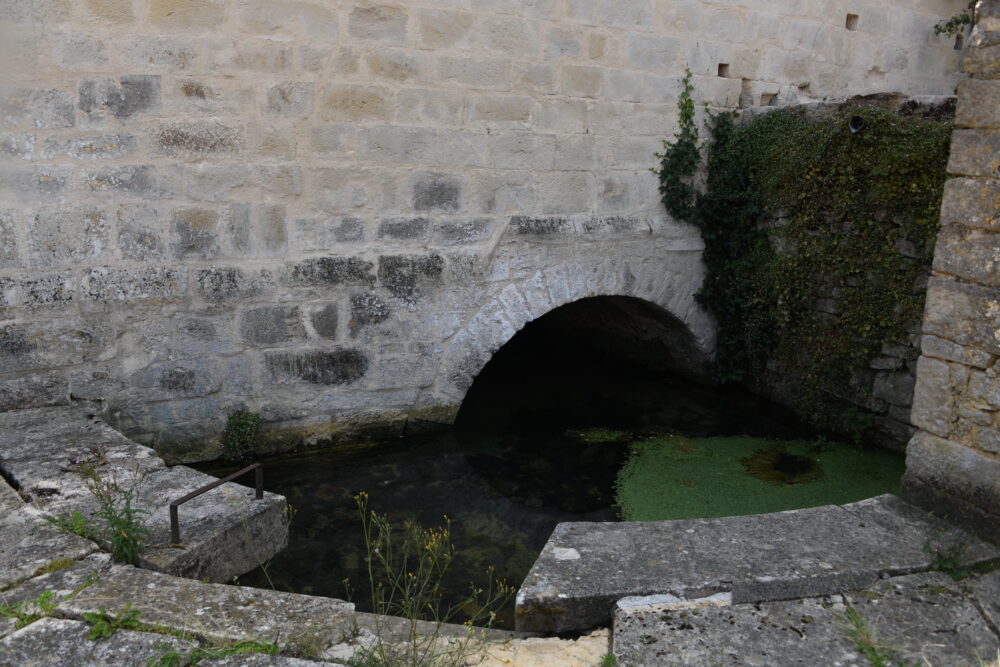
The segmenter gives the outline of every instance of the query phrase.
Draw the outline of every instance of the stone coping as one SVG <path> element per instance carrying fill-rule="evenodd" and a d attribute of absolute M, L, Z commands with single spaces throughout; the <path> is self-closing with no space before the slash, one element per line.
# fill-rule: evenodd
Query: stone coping
<path fill-rule="evenodd" d="M 1000 550 L 934 517 L 890 494 L 842 506 L 825 506 L 770 514 L 678 521 L 616 523 L 564 523 L 557 526 L 518 592 L 516 615 L 517 630 L 537 632 L 576 632 L 610 623 L 615 603 L 623 598 L 667 594 L 687 599 L 729 592 L 734 603 L 770 601 L 834 594 L 844 590 L 865 588 L 883 577 L 928 571 L 934 566 L 936 550 L 943 553 L 953 548 L 963 564 L 995 562 L 1000 558 Z"/>
<path fill-rule="evenodd" d="M 179 507 L 182 545 L 171 544 L 168 503 L 213 481 L 214 477 L 183 466 L 167 467 L 155 451 L 132 441 L 78 407 L 69 406 L 0 413 L 0 473 L 18 488 L 25 515 L 50 519 L 80 511 L 86 517 L 98 507 L 78 470 L 89 465 L 101 476 L 135 491 L 135 505 L 149 512 L 144 522 L 149 532 L 146 547 L 140 555 L 140 564 L 148 569 L 213 581 L 227 581 L 258 567 L 287 545 L 286 501 L 281 495 L 266 493 L 262 500 L 254 499 L 251 489 L 229 482 Z M 52 532 L 33 520 L 31 529 L 36 538 Z M 7 576 L 0 572 L 0 583 Z"/>

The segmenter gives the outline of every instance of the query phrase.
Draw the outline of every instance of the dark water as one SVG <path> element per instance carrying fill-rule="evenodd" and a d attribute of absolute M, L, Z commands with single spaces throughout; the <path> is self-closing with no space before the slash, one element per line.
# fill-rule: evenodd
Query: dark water
<path fill-rule="evenodd" d="M 599 427 L 682 433 L 690 437 L 743 434 L 778 437 L 800 437 L 804 431 L 782 410 L 744 392 L 726 392 L 674 377 L 630 371 L 617 374 L 602 370 L 597 384 L 591 367 L 547 377 L 535 375 L 529 384 L 515 374 L 471 391 L 456 427 L 438 435 L 405 436 L 378 443 L 361 443 L 349 451 L 265 459 L 266 489 L 285 495 L 295 510 L 289 548 L 277 555 L 267 568 L 244 576 L 240 583 L 314 595 L 344 597 L 343 579 L 351 579 L 359 609 L 366 609 L 362 532 L 354 496 L 363 490 L 370 495 L 370 508 L 399 523 L 408 519 L 426 527 L 441 526 L 445 514 L 451 519 L 451 534 L 457 553 L 445 595 L 460 601 L 472 582 L 483 586 L 488 565 L 515 587 L 520 584 L 557 522 L 617 520 L 613 484 L 628 455 L 627 447 L 585 442 L 566 430 Z M 500 617 L 500 625 L 512 626 L 512 603 Z M 218 474 L 226 469 L 206 464 L 202 469 Z"/>

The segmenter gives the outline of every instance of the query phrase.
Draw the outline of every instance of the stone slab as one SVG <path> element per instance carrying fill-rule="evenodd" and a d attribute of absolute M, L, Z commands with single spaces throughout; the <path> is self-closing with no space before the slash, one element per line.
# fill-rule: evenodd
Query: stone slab
<path fill-rule="evenodd" d="M 796 600 L 690 608 L 652 608 L 632 607 L 615 611 L 613 650 L 619 664 L 637 667 L 679 665 L 734 664 L 753 666 L 792 665 L 871 665 L 860 652 L 851 637 L 844 615 L 850 604 L 875 637 L 883 652 L 892 651 L 907 661 L 898 664 L 978 665 L 977 659 L 993 657 L 1000 640 L 979 614 L 973 601 L 962 592 L 962 585 L 937 572 L 881 580 L 865 591 Z"/>
<path fill-rule="evenodd" d="M 98 550 L 96 545 L 88 540 L 76 536 L 63 533 L 51 526 L 40 517 L 17 511 L 9 512 L 5 511 L 0 517 L 0 590 L 3 590 L 33 576 L 52 562 L 62 559 L 76 560 Z"/>
<path fill-rule="evenodd" d="M 970 594 L 974 597 L 983 616 L 992 626 L 995 631 L 1000 635 L 1000 568 L 988 574 L 974 578 L 967 583 Z"/>
<path fill-rule="evenodd" d="M 559 523 L 517 594 L 516 626 L 519 631 L 560 632 L 585 630 L 609 622 L 615 602 L 625 597 L 668 594 L 683 598 L 694 598 L 729 591 L 735 603 L 825 595 L 874 583 L 881 576 L 918 572 L 929 568 L 933 557 L 925 549 L 932 537 L 959 540 L 968 545 L 963 556 L 967 562 L 986 562 L 1000 557 L 1000 551 L 940 522 L 890 495 L 842 507 L 826 506 L 771 514 L 682 521 L 616 523 Z"/>
<path fill-rule="evenodd" d="M 129 602 L 140 613 L 139 618 L 143 623 L 154 624 L 189 633 L 203 640 L 225 642 L 248 640 L 276 642 L 280 645 L 305 637 L 325 648 L 339 643 L 351 636 L 353 604 L 339 600 L 238 586 L 205 583 L 128 566 L 116 566 L 113 570 L 73 598 L 59 605 L 60 614 L 75 618 L 103 607 L 115 614 Z"/>
<path fill-rule="evenodd" d="M 139 563 L 157 571 L 215 581 L 226 581 L 260 566 L 287 545 L 288 533 L 284 497 L 266 492 L 262 500 L 253 499 L 253 491 L 235 483 L 225 484 L 180 506 L 181 546 L 172 545 L 168 503 L 217 479 L 183 466 L 167 468 L 153 450 L 135 443 L 78 407 L 61 407 L 0 413 L 0 468 L 32 501 L 25 506 L 26 512 L 54 517 L 78 511 L 88 517 L 98 506 L 78 471 L 81 465 L 91 466 L 103 479 L 115 479 L 122 487 L 135 489 L 137 506 L 150 511 L 144 522 L 150 533 Z"/>
<path fill-rule="evenodd" d="M 46 666 L 63 667 L 67 665 L 77 665 L 91 667 L 120 667 L 146 664 L 148 660 L 161 654 L 163 648 L 173 648 L 183 653 L 194 648 L 195 644 L 166 635 L 118 630 L 111 637 L 88 641 L 89 625 L 80 621 L 52 618 L 44 618 L 0 640 L 0 664 L 25 667 Z"/>

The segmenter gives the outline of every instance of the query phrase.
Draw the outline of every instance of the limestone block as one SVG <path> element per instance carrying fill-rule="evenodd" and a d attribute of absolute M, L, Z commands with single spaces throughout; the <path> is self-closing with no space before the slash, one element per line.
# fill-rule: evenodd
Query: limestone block
<path fill-rule="evenodd" d="M 73 305 L 77 291 L 77 277 L 71 273 L 57 273 L 23 278 L 17 282 L 17 290 L 20 294 L 20 300 L 23 307 L 29 310 L 65 308 Z M 4 292 L 4 300 L 8 300 L 8 287 Z"/>
<path fill-rule="evenodd" d="M 332 386 L 354 384 L 367 374 L 371 362 L 367 354 L 358 349 L 343 348 L 334 351 L 318 350 L 303 350 L 291 352 L 266 352 L 264 358 L 266 367 L 273 382 L 283 384 L 291 382 L 304 382 L 310 384 Z"/>
<path fill-rule="evenodd" d="M 206 44 L 208 65 L 212 71 L 223 74 L 227 74 L 233 71 L 242 71 L 275 73 L 289 71 L 293 66 L 293 48 L 283 42 L 261 39 L 235 40 L 214 40 Z"/>
<path fill-rule="evenodd" d="M 491 168 L 500 169 L 544 170 L 553 168 L 556 143 L 554 136 L 525 132 L 506 132 L 498 134 L 491 134 L 485 138 L 486 152 L 486 162 Z"/>
<path fill-rule="evenodd" d="M 1000 181 L 992 179 L 972 178 L 953 178 L 946 182 L 941 214 L 941 224 L 959 222 L 968 226 L 995 230 L 1000 223 Z"/>
<path fill-rule="evenodd" d="M 924 323 L 924 331 L 966 346 L 972 346 L 992 354 L 1000 354 L 1000 295 L 995 288 L 959 283 L 946 278 L 932 277 L 928 289 Z"/>
<path fill-rule="evenodd" d="M 110 23 L 119 24 L 134 22 L 135 18 L 131 0 L 86 0 L 86 9 L 97 18 L 99 18 Z"/>
<path fill-rule="evenodd" d="M 277 4 L 268 0 L 252 0 L 241 4 L 239 8 L 238 18 L 241 26 L 251 32 L 273 36 L 294 35 L 305 35 L 319 43 L 333 41 L 338 38 L 339 19 L 336 10 L 321 3 L 296 1 Z"/>
<path fill-rule="evenodd" d="M 442 256 L 435 254 L 425 255 L 383 255 L 378 258 L 378 282 L 393 295 L 406 303 L 412 304 L 420 299 L 428 288 L 439 287 L 442 283 L 442 277 L 444 262 Z"/>
<path fill-rule="evenodd" d="M 314 84 L 305 82 L 287 82 L 272 87 L 268 90 L 266 111 L 268 114 L 288 116 L 309 115 L 313 109 Z"/>
<path fill-rule="evenodd" d="M 680 43 L 678 39 L 673 37 L 643 33 L 629 33 L 626 42 L 626 62 L 632 67 L 656 73 L 665 73 L 674 71 L 676 61 L 680 48 Z"/>
<path fill-rule="evenodd" d="M 350 318 L 348 325 L 351 337 L 355 338 L 366 329 L 380 324 L 388 320 L 392 312 L 391 307 L 377 295 L 373 293 L 358 293 L 352 295 L 350 299 Z"/>
<path fill-rule="evenodd" d="M 129 385 L 138 389 L 144 390 L 149 400 L 164 400 L 204 396 L 218 391 L 221 385 L 221 379 L 214 362 L 208 358 L 203 358 L 153 364 L 130 375 L 127 380 Z"/>
<path fill-rule="evenodd" d="M 240 88 L 232 89 L 222 86 L 211 84 L 202 79 L 188 78 L 179 78 L 174 80 L 165 97 L 164 108 L 168 114 L 184 113 L 227 114 L 241 113 L 254 104 L 254 91 L 248 88 Z"/>
<path fill-rule="evenodd" d="M 476 243 L 490 238 L 496 227 L 494 219 L 490 218 L 477 217 L 457 220 L 445 220 L 437 221 L 434 225 L 433 239 L 435 244 L 444 245 L 463 245 Z"/>
<path fill-rule="evenodd" d="M 317 111 L 322 120 L 358 122 L 356 121 L 373 120 L 389 121 L 393 113 L 393 93 L 389 88 L 378 86 L 367 86 L 348 84 L 338 84 L 325 87 L 318 96 Z"/>
<path fill-rule="evenodd" d="M 309 131 L 308 143 L 310 150 L 316 154 L 331 158 L 352 155 L 355 149 L 357 133 L 355 127 L 350 124 L 331 124 L 323 123 L 311 127 Z"/>
<path fill-rule="evenodd" d="M 338 339 L 339 308 L 336 303 L 310 305 L 305 308 L 306 316 L 306 328 L 310 335 L 333 340 Z"/>
<path fill-rule="evenodd" d="M 959 84 L 957 92 L 959 97 L 955 120 L 956 125 L 960 127 L 981 128 L 1000 128 L 1000 80 L 980 79 L 965 79 Z"/>
<path fill-rule="evenodd" d="M 475 95 L 470 98 L 467 122 L 474 126 L 483 126 L 491 128 L 525 128 L 529 127 L 533 118 L 535 103 L 533 98 L 528 96 L 519 96 Z"/>
<path fill-rule="evenodd" d="M 367 2 L 354 8 L 349 15 L 348 26 L 348 31 L 351 37 L 358 39 L 367 39 L 398 44 L 405 44 L 407 37 L 407 29 L 409 17 L 408 11 L 405 7 Z"/>
<path fill-rule="evenodd" d="M 63 155 L 82 160 L 94 160 L 120 158 L 134 153 L 138 147 L 137 136 L 129 134 L 116 134 L 97 136 L 81 137 L 64 140 L 51 138 L 46 141 L 41 153 L 43 157 L 48 158 Z"/>
<path fill-rule="evenodd" d="M 45 324 L 33 323 L 11 323 L 0 327 L 0 372 L 32 371 L 68 366 L 97 361 L 106 361 L 114 357 L 117 351 L 116 337 L 109 324 L 98 320 L 75 317 L 67 319 L 49 319 Z"/>
<path fill-rule="evenodd" d="M 126 197 L 133 197 L 150 200 L 172 195 L 180 191 L 181 171 L 174 165 L 158 166 L 144 164 L 87 169 L 80 172 L 81 185 L 87 190 Z"/>
<path fill-rule="evenodd" d="M 192 69 L 200 62 L 197 42 L 191 39 L 155 36 L 123 38 L 113 44 L 117 48 L 119 61 L 133 71 L 184 71 Z"/>
<path fill-rule="evenodd" d="M 511 65 L 511 91 L 521 93 L 530 93 L 538 95 L 556 95 L 559 91 L 557 80 L 557 66 L 547 63 L 540 63 L 521 61 L 513 61 Z M 546 99 L 539 102 L 546 103 Z"/>
<path fill-rule="evenodd" d="M 424 48 L 433 49 L 441 49 L 459 46 L 467 46 L 471 44 L 476 17 L 475 13 L 446 9 L 419 9 L 416 13 L 417 33 L 419 45 Z"/>
<path fill-rule="evenodd" d="M 232 124 L 215 121 L 170 122 L 163 124 L 156 133 L 156 149 L 166 155 L 193 155 L 213 153 L 232 153 L 241 151 L 245 144 L 245 129 L 240 125 Z"/>
<path fill-rule="evenodd" d="M 474 89 L 502 91 L 510 90 L 510 61 L 501 58 L 481 59 L 474 59 L 466 57 L 440 56 L 436 58 L 436 79 L 443 83 L 452 83 Z"/>
<path fill-rule="evenodd" d="M 953 416 L 961 396 L 965 393 L 969 377 L 969 369 L 963 365 L 946 362 L 923 356 L 917 363 L 917 380 L 913 396 L 911 418 L 913 424 L 945 438 L 951 433 L 953 426 Z"/>
<path fill-rule="evenodd" d="M 232 191 L 246 185 L 250 182 L 250 169 L 244 164 L 229 164 L 217 165 L 202 163 L 198 163 L 184 167 L 187 186 L 186 193 L 189 198 L 196 201 L 220 202 L 230 200 L 232 196 Z"/>
<path fill-rule="evenodd" d="M 72 264 L 87 261 L 106 261 L 113 251 L 112 238 L 113 221 L 107 211 L 98 207 L 85 206 L 79 207 L 40 210 L 32 217 L 28 229 L 29 252 L 32 266 L 48 266 Z"/>
<path fill-rule="evenodd" d="M 423 212 L 433 211 L 454 213 L 464 210 L 464 194 L 465 182 L 464 178 L 457 174 L 438 172 L 419 172 L 412 175 L 408 180 L 408 191 L 410 195 L 410 203 L 414 211 Z"/>
<path fill-rule="evenodd" d="M 103 310 L 122 305 L 136 306 L 144 304 L 152 306 L 160 306 L 166 303 L 183 301 L 187 286 L 187 267 L 171 268 L 163 267 L 117 268 L 99 267 L 85 270 L 81 282 L 81 297 L 89 309 Z"/>
<path fill-rule="evenodd" d="M 906 479 L 918 480 L 924 484 L 990 512 L 995 512 L 1000 496 L 1000 462 L 996 457 L 919 430 L 908 445 L 906 461 Z"/>
<path fill-rule="evenodd" d="M 204 269 L 200 269 L 195 276 L 195 289 L 198 296 L 211 303 L 220 303 L 231 302 L 236 299 L 246 299 L 256 297 L 271 291 L 274 286 L 274 281 L 269 272 L 262 270 L 256 275 L 245 275 L 242 269 L 232 266 L 215 266 Z"/>
<path fill-rule="evenodd" d="M 297 249 L 305 251 L 322 250 L 329 250 L 340 244 L 351 244 L 363 241 L 364 237 L 364 221 L 358 218 L 350 217 L 335 219 L 298 219 L 292 222 L 292 243 Z"/>
<path fill-rule="evenodd" d="M 997 267 L 1000 262 L 1000 234 L 977 229 L 970 229 L 960 224 L 944 226 L 938 236 L 933 267 L 937 271 L 953 275 L 966 280 L 989 286 L 1000 286 L 1000 272 Z"/>
<path fill-rule="evenodd" d="M 411 125 L 436 125 L 457 126 L 462 124 L 464 117 L 465 97 L 462 93 L 439 90 L 413 89 L 404 89 L 399 91 L 397 98 L 398 102 L 395 120 L 400 123 Z"/>
<path fill-rule="evenodd" d="M 191 259 L 210 259 L 216 257 L 219 253 L 219 236 L 218 231 L 219 217 L 217 212 L 211 209 L 191 208 L 174 211 L 171 224 L 172 234 L 175 240 L 173 247 L 173 256 L 178 260 Z"/>
<path fill-rule="evenodd" d="M 110 63 L 108 43 L 103 40 L 79 33 L 72 33 L 66 34 L 60 33 L 51 37 L 55 42 L 53 58 L 58 68 L 69 71 L 85 70 L 90 72 L 107 70 Z"/>
<path fill-rule="evenodd" d="M 283 205 L 257 205 L 255 212 L 257 249 L 259 254 L 265 256 L 283 256 L 287 247 L 286 210 Z"/>
<path fill-rule="evenodd" d="M 357 257 L 345 257 L 331 256 L 306 260 L 286 266 L 284 282 L 290 286 L 317 286 L 322 287 L 343 285 L 360 286 L 372 286 L 375 281 L 375 276 L 372 271 L 374 265 L 370 262 Z"/>
<path fill-rule="evenodd" d="M 233 347 L 230 333 L 232 317 L 228 316 L 197 316 L 184 314 L 175 317 L 175 336 L 172 347 L 183 358 L 190 358 L 218 356 L 231 352 Z"/>
<path fill-rule="evenodd" d="M 377 238 L 384 241 L 395 242 L 412 242 L 425 243 L 429 238 L 431 223 L 427 217 L 403 217 L 379 220 L 377 231 Z"/>
<path fill-rule="evenodd" d="M 484 39 L 482 45 L 490 53 L 523 59 L 534 60 L 539 52 L 540 41 L 539 28 L 537 22 L 525 20 L 516 16 L 493 15 L 484 17 L 477 28 Z"/>
<path fill-rule="evenodd" d="M 597 98 L 602 95 L 604 77 L 601 69 L 587 66 L 565 65 L 561 68 L 561 94 L 572 97 Z"/>
<path fill-rule="evenodd" d="M 992 355 L 972 347 L 964 347 L 956 343 L 932 335 L 926 334 L 921 337 L 921 351 L 926 356 L 962 364 L 976 368 L 985 368 L 992 363 Z"/>
<path fill-rule="evenodd" d="M 32 134 L 22 133 L 18 134 L 12 133 L 0 133 L 0 155 L 10 158 L 32 159 L 35 154 L 36 137 Z"/>
<path fill-rule="evenodd" d="M 973 176 L 987 176 L 1000 177 L 1000 131 L 980 130 L 959 130 L 953 132 L 948 170 L 950 174 Z"/>
<path fill-rule="evenodd" d="M 124 119 L 140 113 L 156 113 L 160 106 L 160 75 L 131 75 L 121 77 L 117 82 L 112 79 L 85 79 L 81 81 L 78 91 L 79 100 L 78 105 L 79 109 L 90 116 L 96 118 L 109 114 L 119 119 Z"/>
<path fill-rule="evenodd" d="M 149 7 L 149 20 L 156 28 L 171 30 L 200 30 L 205 31 L 213 29 L 225 20 L 227 3 L 223 0 L 150 0 Z"/>
<path fill-rule="evenodd" d="M 0 164 L 0 191 L 6 190 L 20 201 L 28 203 L 58 201 L 64 193 L 71 185 L 73 178 L 73 172 L 71 168 L 62 166 L 24 166 L 8 164 Z"/>
<path fill-rule="evenodd" d="M 242 313 L 239 319 L 239 331 L 241 339 L 249 344 L 259 346 L 269 346 L 280 343 L 288 342 L 302 335 L 302 331 L 298 307 L 284 306 L 266 306 L 248 310 Z"/>
<path fill-rule="evenodd" d="M 562 134 L 578 134 L 587 132 L 587 100 L 575 99 L 546 99 L 538 102 L 535 113 L 533 126 L 536 131 L 547 133 Z"/>
<path fill-rule="evenodd" d="M 0 385 L 0 411 L 17 410 L 36 407 L 62 405 L 67 404 L 69 400 L 69 381 L 63 373 L 56 371 L 45 371 L 41 372 L 5 376 L 3 381 Z"/>
<path fill-rule="evenodd" d="M 914 386 L 914 376 L 907 372 L 889 372 L 881 371 L 876 374 L 872 392 L 873 398 L 884 400 L 893 405 L 902 406 L 910 405 L 913 398 Z"/>
<path fill-rule="evenodd" d="M 385 49 L 365 54 L 364 58 L 370 77 L 397 82 L 413 82 L 422 80 L 426 69 L 424 57 L 396 49 Z"/>
<path fill-rule="evenodd" d="M 1000 44 L 969 49 L 963 58 L 962 67 L 964 72 L 974 76 L 996 79 L 1000 77 Z"/>

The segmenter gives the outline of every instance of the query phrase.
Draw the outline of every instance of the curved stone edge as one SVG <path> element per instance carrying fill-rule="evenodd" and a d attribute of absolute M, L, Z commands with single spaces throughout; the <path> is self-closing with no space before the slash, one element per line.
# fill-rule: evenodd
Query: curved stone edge
<path fill-rule="evenodd" d="M 682 521 L 620 523 L 559 523 L 517 594 L 516 626 L 519 631 L 559 633 L 584 630 L 609 623 L 616 601 L 630 596 L 671 595 L 685 600 L 728 592 L 735 604 L 819 596 L 868 587 L 883 576 L 896 576 L 926 571 L 935 565 L 935 551 L 944 552 L 954 547 L 960 550 L 960 565 L 1000 562 L 1000 550 L 890 494 L 842 506 L 826 506 L 771 514 Z"/>

